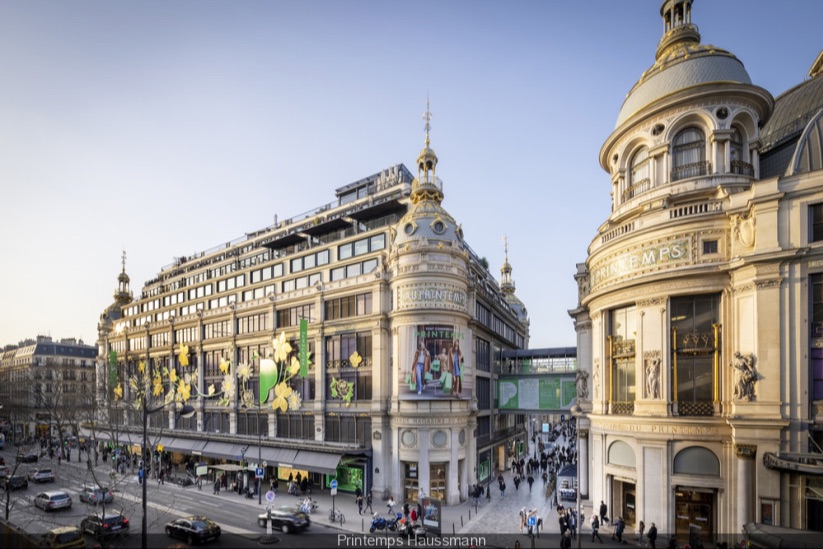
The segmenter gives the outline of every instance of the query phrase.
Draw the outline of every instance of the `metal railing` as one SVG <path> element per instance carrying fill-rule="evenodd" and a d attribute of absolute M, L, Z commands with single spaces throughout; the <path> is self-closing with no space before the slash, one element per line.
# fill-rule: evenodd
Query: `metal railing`
<path fill-rule="evenodd" d="M 670 178 L 672 182 L 693 177 L 703 176 L 709 174 L 711 169 L 711 162 L 707 161 L 694 162 L 696 163 L 687 164 L 673 168 L 670 174 Z"/>
<path fill-rule="evenodd" d="M 651 189 L 651 183 L 649 178 L 645 178 L 633 184 L 623 192 L 622 198 L 624 202 L 636 196 L 646 192 Z"/>

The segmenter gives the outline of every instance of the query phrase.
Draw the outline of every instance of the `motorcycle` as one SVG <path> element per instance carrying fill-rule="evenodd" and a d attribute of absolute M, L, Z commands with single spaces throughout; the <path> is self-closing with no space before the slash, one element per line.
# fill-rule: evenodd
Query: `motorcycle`
<path fill-rule="evenodd" d="M 403 513 L 397 513 L 395 517 L 388 519 L 386 525 L 389 531 L 396 531 L 399 523 L 403 518 Z"/>
<path fill-rule="evenodd" d="M 400 521 L 397 527 L 397 533 L 402 536 L 405 536 L 409 538 L 416 538 L 425 537 L 426 533 L 425 529 L 420 523 L 405 519 Z"/>
<path fill-rule="evenodd" d="M 377 530 L 381 530 L 385 531 L 388 525 L 388 520 L 376 513 L 374 513 L 371 525 L 369 531 L 373 533 Z"/>

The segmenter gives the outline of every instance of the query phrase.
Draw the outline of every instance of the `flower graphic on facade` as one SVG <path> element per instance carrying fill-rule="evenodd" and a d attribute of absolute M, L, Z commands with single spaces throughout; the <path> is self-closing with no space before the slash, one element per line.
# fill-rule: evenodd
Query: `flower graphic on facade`
<path fill-rule="evenodd" d="M 239 363 L 237 369 L 237 377 L 245 383 L 252 377 L 253 371 L 253 367 L 246 363 Z"/>
<path fill-rule="evenodd" d="M 349 361 L 353 368 L 358 368 L 359 366 L 362 362 L 362 358 L 356 350 L 350 355 L 349 360 Z"/>
<path fill-rule="evenodd" d="M 289 403 L 289 409 L 294 410 L 299 409 L 302 405 L 302 398 L 299 392 L 293 391 L 288 399 Z"/>
<path fill-rule="evenodd" d="M 292 348 L 290 344 L 286 339 L 285 332 L 281 332 L 279 339 L 276 336 L 273 340 L 273 358 L 275 362 L 282 363 L 287 362 L 289 356 L 292 351 Z"/>
<path fill-rule="evenodd" d="M 288 408 L 288 398 L 293 392 L 292 388 L 284 381 L 275 386 L 275 398 L 272 406 L 275 410 L 279 408 L 282 412 L 286 412 Z"/>
<path fill-rule="evenodd" d="M 117 400 L 122 399 L 123 395 L 123 388 L 119 381 L 117 385 L 113 390 L 115 400 Z"/>
<path fill-rule="evenodd" d="M 185 367 L 189 365 L 189 346 L 180 344 L 180 348 L 179 361 L 180 365 Z"/>
<path fill-rule="evenodd" d="M 175 383 L 177 383 L 178 379 L 177 375 L 176 370 L 172 369 L 169 372 L 168 377 L 170 382 L 174 384 Z"/>
<path fill-rule="evenodd" d="M 353 395 L 353 385 L 346 380 L 342 379 L 332 378 L 330 386 L 332 398 L 340 398 L 350 405 Z"/>
<path fill-rule="evenodd" d="M 227 357 L 222 357 L 219 364 L 219 369 L 221 373 L 226 374 L 228 373 L 230 369 L 231 363 L 230 359 L 226 358 Z"/>
<path fill-rule="evenodd" d="M 190 399 L 191 393 L 191 385 L 187 383 L 182 378 L 179 382 L 177 389 L 177 393 L 181 402 L 185 403 Z"/>

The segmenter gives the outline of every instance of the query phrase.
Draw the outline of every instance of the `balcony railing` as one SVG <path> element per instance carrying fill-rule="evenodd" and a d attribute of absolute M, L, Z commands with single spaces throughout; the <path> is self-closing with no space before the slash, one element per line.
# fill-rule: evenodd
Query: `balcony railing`
<path fill-rule="evenodd" d="M 671 170 L 671 176 L 670 178 L 672 182 L 684 179 L 706 175 L 710 173 L 711 167 L 711 163 L 708 161 L 702 161 L 676 167 Z"/>
<path fill-rule="evenodd" d="M 630 199 L 651 189 L 651 183 L 649 178 L 645 178 L 633 184 L 627 189 L 623 193 L 622 198 L 624 202 Z"/>
<path fill-rule="evenodd" d="M 678 404 L 678 414 L 681 416 L 714 416 L 714 404 L 709 401 L 680 401 Z"/>
<path fill-rule="evenodd" d="M 754 176 L 754 169 L 752 164 L 738 160 L 731 160 L 731 173 L 736 174 L 752 177 Z"/>
<path fill-rule="evenodd" d="M 616 415 L 633 415 L 634 411 L 634 401 L 610 401 L 610 413 Z"/>

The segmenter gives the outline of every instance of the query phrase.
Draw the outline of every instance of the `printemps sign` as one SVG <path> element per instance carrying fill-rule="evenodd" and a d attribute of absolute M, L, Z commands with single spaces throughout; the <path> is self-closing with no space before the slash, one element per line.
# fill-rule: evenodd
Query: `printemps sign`
<path fill-rule="evenodd" d="M 593 288 L 604 284 L 614 279 L 650 268 L 683 263 L 691 260 L 691 242 L 689 238 L 680 238 L 658 243 L 644 245 L 638 248 L 629 250 L 603 261 L 596 263 L 591 270 Z"/>

